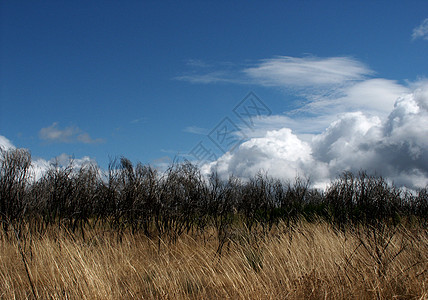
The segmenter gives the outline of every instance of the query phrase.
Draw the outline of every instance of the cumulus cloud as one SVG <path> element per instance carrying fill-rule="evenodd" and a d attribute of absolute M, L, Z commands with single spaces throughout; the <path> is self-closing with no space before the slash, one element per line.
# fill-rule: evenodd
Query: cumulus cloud
<path fill-rule="evenodd" d="M 412 38 L 414 40 L 420 38 L 426 40 L 428 40 L 428 18 L 426 18 L 419 26 L 413 29 Z"/>
<path fill-rule="evenodd" d="M 70 126 L 63 129 L 60 129 L 57 122 L 54 122 L 50 127 L 43 128 L 39 131 L 39 135 L 40 139 L 51 142 L 68 143 L 74 143 L 78 142 L 87 144 L 100 143 L 104 140 L 99 138 L 97 139 L 92 139 L 88 133 L 84 132 L 79 128 L 74 126 Z"/>
<path fill-rule="evenodd" d="M 204 173 L 215 170 L 225 177 L 231 174 L 242 177 L 248 177 L 260 170 L 267 171 L 270 175 L 292 180 L 297 174 L 309 177 L 315 185 L 321 186 L 345 170 L 358 171 L 362 169 L 385 176 L 400 186 L 415 188 L 422 187 L 428 184 L 428 120 L 428 84 L 425 83 L 412 92 L 398 98 L 387 116 L 383 118 L 360 111 L 345 113 L 340 115 L 322 132 L 318 134 L 313 134 L 311 140 L 305 141 L 288 128 L 279 129 L 268 131 L 261 137 L 252 138 L 239 146 L 234 152 L 225 154 L 216 161 L 203 166 Z"/>
<path fill-rule="evenodd" d="M 272 176 L 282 178 L 293 178 L 306 173 L 305 167 L 311 162 L 314 170 L 318 167 L 312 157 L 310 144 L 301 140 L 287 128 L 282 128 L 284 129 L 268 131 L 264 137 L 258 138 L 253 138 L 239 146 L 239 148 L 232 153 L 228 152 L 215 162 L 203 166 L 202 170 L 206 173 L 216 170 L 220 175 L 225 176 L 232 174 L 243 178 L 247 178 L 255 174 L 259 171 L 266 171 Z M 324 172 L 320 168 L 319 172 Z"/>

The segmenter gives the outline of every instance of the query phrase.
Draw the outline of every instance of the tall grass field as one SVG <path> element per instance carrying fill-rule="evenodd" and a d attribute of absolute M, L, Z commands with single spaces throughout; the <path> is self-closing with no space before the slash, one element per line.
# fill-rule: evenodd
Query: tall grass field
<path fill-rule="evenodd" d="M 0 247 L 0 295 L 2 299 L 232 299 L 428 299 L 428 234 L 420 228 L 406 229 L 401 227 L 384 233 L 384 241 L 378 240 L 367 231 L 339 232 L 324 222 L 316 223 L 299 223 L 291 228 L 283 226 L 263 237 L 249 234 L 245 231 L 235 233 L 234 241 L 226 245 L 221 255 L 216 252 L 218 242 L 208 234 L 202 235 L 183 234 L 173 243 L 152 240 L 142 235 L 125 233 L 119 238 L 115 233 L 90 231 L 85 240 L 62 229 L 53 229 L 40 236 L 34 236 L 19 245 L 13 240 L 6 242 L 3 235 Z"/>

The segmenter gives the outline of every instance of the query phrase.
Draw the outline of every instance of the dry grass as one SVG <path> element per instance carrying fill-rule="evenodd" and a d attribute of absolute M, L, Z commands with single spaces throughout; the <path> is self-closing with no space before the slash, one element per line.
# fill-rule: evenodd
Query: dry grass
<path fill-rule="evenodd" d="M 428 299 L 428 233 L 421 229 L 413 231 L 402 229 L 392 236 L 389 243 L 377 248 L 370 235 L 337 232 L 326 223 L 312 224 L 304 223 L 290 229 L 278 229 L 265 239 L 244 233 L 235 234 L 234 241 L 225 246 L 222 256 L 218 257 L 215 253 L 217 246 L 215 239 L 208 236 L 181 236 L 175 244 L 153 241 L 141 236 L 125 234 L 120 242 L 114 233 L 88 233 L 89 237 L 84 240 L 70 235 L 65 231 L 55 230 L 42 236 L 25 239 L 21 245 L 28 263 L 28 267 L 37 297 L 45 299 L 124 299 L 129 298 L 152 299 L 365 299 Z M 4 236 L 0 238 L 0 299 L 25 299 L 34 297 L 16 240 L 7 240 Z"/>

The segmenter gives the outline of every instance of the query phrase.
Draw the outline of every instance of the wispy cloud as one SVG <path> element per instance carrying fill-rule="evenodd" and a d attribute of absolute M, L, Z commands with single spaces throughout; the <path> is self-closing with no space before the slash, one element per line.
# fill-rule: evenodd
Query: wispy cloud
<path fill-rule="evenodd" d="M 288 123 L 298 123 L 297 121 L 304 119 L 309 122 L 307 114 L 311 114 L 311 118 L 317 118 L 318 124 L 328 125 L 327 121 L 331 120 L 341 114 L 352 111 L 362 111 L 369 114 L 386 117 L 392 108 L 396 99 L 403 94 L 408 93 L 408 89 L 395 81 L 381 78 L 373 78 L 375 72 L 363 63 L 351 57 L 344 56 L 326 57 L 316 57 L 312 56 L 302 57 L 278 56 L 273 58 L 264 59 L 250 65 L 224 65 L 228 68 L 222 69 L 222 63 L 217 66 L 218 70 L 213 72 L 213 64 L 208 68 L 211 72 L 203 73 L 207 68 L 203 67 L 193 68 L 193 74 L 180 79 L 196 83 L 216 83 L 221 81 L 230 83 L 251 84 L 279 88 L 287 92 L 297 95 L 306 100 L 299 108 L 287 113 L 290 118 Z M 197 65 L 204 65 L 199 60 Z M 320 127 L 318 131 L 325 129 Z"/>
<path fill-rule="evenodd" d="M 263 60 L 256 66 L 245 69 L 244 72 L 249 78 L 253 79 L 256 83 L 267 86 L 272 86 L 285 87 L 289 86 L 296 87 L 320 86 L 327 85 L 341 85 L 347 83 L 345 82 L 360 80 L 373 73 L 370 69 L 360 62 L 348 57 L 332 57 L 326 58 L 308 57 L 300 58 L 284 56 Z"/>
<path fill-rule="evenodd" d="M 186 81 L 192 83 L 206 84 L 219 83 L 231 83 L 240 84 L 244 83 L 248 80 L 243 77 L 241 71 L 242 67 L 234 63 L 226 62 L 212 63 L 208 63 L 201 60 L 196 59 L 186 60 L 186 65 L 188 68 L 184 73 L 180 75 L 173 78 L 177 80 Z"/>
<path fill-rule="evenodd" d="M 426 18 L 419 26 L 413 29 L 412 38 L 413 40 L 421 38 L 421 39 L 428 40 L 428 18 Z"/>
<path fill-rule="evenodd" d="M 357 82 L 342 89 L 340 95 L 321 95 L 311 94 L 305 95 L 307 102 L 298 108 L 280 115 L 263 116 L 255 121 L 254 129 L 250 130 L 244 130 L 247 137 L 261 137 L 271 130 L 279 130 L 282 128 L 290 128 L 301 139 L 308 141 L 315 135 L 321 133 L 332 123 L 346 114 L 352 112 L 360 112 L 368 116 L 375 116 L 385 120 L 393 109 L 397 99 L 406 94 L 410 93 L 410 89 L 397 83 L 396 81 L 379 78 L 374 78 Z"/>
<path fill-rule="evenodd" d="M 355 82 L 339 89 L 340 93 L 323 94 L 311 93 L 306 93 L 307 103 L 296 111 L 309 112 L 316 115 L 335 115 L 353 111 L 362 111 L 366 113 L 382 117 L 386 117 L 392 109 L 397 98 L 404 94 L 409 93 L 409 89 L 393 80 L 389 80 L 381 78 L 374 78 Z"/>
<path fill-rule="evenodd" d="M 201 135 L 205 135 L 208 134 L 208 130 L 204 128 L 195 126 L 189 126 L 185 128 L 184 127 L 183 131 L 189 133 Z"/>
<path fill-rule="evenodd" d="M 187 82 L 196 83 L 208 84 L 213 83 L 245 83 L 245 80 L 234 75 L 235 72 L 228 71 L 230 72 L 220 70 L 218 71 L 206 71 L 199 73 L 193 73 L 179 76 L 175 77 L 176 80 L 189 81 Z"/>
<path fill-rule="evenodd" d="M 272 86 L 291 89 L 337 85 L 342 85 L 352 81 L 362 80 L 374 72 L 362 63 L 350 57 L 329 57 L 325 58 L 313 57 L 302 57 L 279 56 L 273 58 L 261 60 L 249 65 L 244 65 L 222 63 L 216 66 L 212 65 L 205 65 L 200 61 L 192 62 L 187 64 L 191 70 L 186 74 L 176 77 L 176 79 L 187 81 L 194 83 L 217 83 L 221 82 L 226 83 L 255 84 L 266 86 Z"/>
<path fill-rule="evenodd" d="M 211 65 L 204 61 L 199 59 L 188 59 L 186 62 L 187 65 L 191 67 L 200 68 L 206 68 L 211 66 Z"/>
<path fill-rule="evenodd" d="M 101 143 L 105 141 L 99 138 L 95 139 L 91 138 L 89 134 L 83 131 L 79 128 L 75 126 L 70 126 L 62 129 L 58 127 L 58 123 L 54 122 L 50 127 L 42 128 L 39 132 L 39 138 L 43 140 L 51 142 L 64 143 L 81 143 L 90 144 Z"/>
<path fill-rule="evenodd" d="M 147 118 L 145 117 L 139 117 L 141 118 L 137 118 L 130 121 L 131 124 L 145 123 L 147 120 Z"/>

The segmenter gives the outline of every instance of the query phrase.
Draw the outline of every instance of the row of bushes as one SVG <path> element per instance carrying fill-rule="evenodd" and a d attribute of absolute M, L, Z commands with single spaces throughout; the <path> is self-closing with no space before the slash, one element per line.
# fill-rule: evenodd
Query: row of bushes
<path fill-rule="evenodd" d="M 103 173 L 96 165 L 86 165 L 77 169 L 71 163 L 67 166 L 52 164 L 48 171 L 38 180 L 31 180 L 31 153 L 21 148 L 0 152 L 0 211 L 3 231 L 7 232 L 25 223 L 40 233 L 51 225 L 67 226 L 73 232 L 77 230 L 84 234 L 85 228 L 93 226 L 103 226 L 120 231 L 142 232 L 148 236 L 160 236 L 174 239 L 184 232 L 203 231 L 208 227 L 215 228 L 219 241 L 226 238 L 230 226 L 239 219 L 249 231 L 257 228 L 266 232 L 279 222 L 292 223 L 303 217 L 309 221 L 321 218 L 340 227 L 351 224 L 399 223 L 402 218 L 419 220 L 426 226 L 428 211 L 428 193 L 426 188 L 412 194 L 397 188 L 381 177 L 369 175 L 365 172 L 354 174 L 346 172 L 332 182 L 325 191 L 312 189 L 308 180 L 297 178 L 292 182 L 272 178 L 265 174 L 260 173 L 245 181 L 232 176 L 227 180 L 222 180 L 215 172 L 207 177 L 202 176 L 198 168 L 188 162 L 172 165 L 163 173 L 148 165 L 132 164 L 126 157 L 111 161 L 107 170 Z"/>

